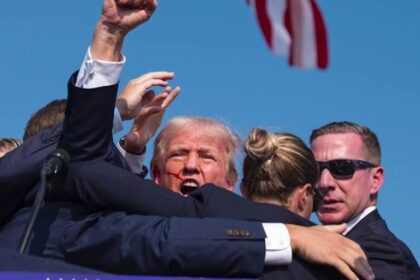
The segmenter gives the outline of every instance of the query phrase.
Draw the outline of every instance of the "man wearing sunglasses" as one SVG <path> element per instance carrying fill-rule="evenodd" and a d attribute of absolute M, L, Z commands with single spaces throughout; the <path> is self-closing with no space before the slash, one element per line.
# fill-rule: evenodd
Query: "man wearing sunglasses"
<path fill-rule="evenodd" d="M 410 249 L 391 232 L 377 210 L 377 198 L 384 181 L 384 170 L 381 164 L 381 155 L 380 146 L 377 136 L 367 127 L 350 122 L 333 122 L 314 130 L 310 136 L 311 147 L 320 168 L 320 178 L 318 189 L 324 196 L 321 206 L 317 212 L 318 219 L 324 224 L 334 224 L 347 223 L 348 227 L 344 234 L 349 238 L 359 243 L 366 253 L 377 279 L 420 279 L 420 269 Z"/>

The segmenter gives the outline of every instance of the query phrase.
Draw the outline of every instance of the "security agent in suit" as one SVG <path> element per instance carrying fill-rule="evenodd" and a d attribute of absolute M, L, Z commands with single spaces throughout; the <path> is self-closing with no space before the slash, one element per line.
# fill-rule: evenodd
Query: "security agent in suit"
<path fill-rule="evenodd" d="M 384 170 L 381 164 L 381 155 L 380 146 L 377 136 L 369 128 L 355 123 L 343 121 L 330 123 L 313 131 L 311 137 L 311 146 L 316 159 L 320 163 L 321 175 L 318 189 L 325 194 L 323 203 L 317 213 L 319 220 L 324 224 L 336 224 L 346 222 L 348 227 L 344 234 L 361 245 L 368 257 L 369 262 L 373 269 L 377 279 L 420 279 L 420 269 L 413 255 L 407 246 L 390 231 L 377 209 L 377 197 L 384 180 Z"/>
<path fill-rule="evenodd" d="M 89 152 L 88 154 L 87 152 L 88 156 L 84 156 L 83 153 L 79 154 L 76 148 L 74 152 L 73 150 L 73 155 L 77 156 L 76 157 L 76 158 L 80 156 L 81 157 L 87 159 L 89 158 Z M 109 152 L 107 147 L 109 147 L 109 145 L 102 145 L 102 147 L 105 147 L 105 150 L 100 152 L 100 154 L 102 153 L 106 154 Z M 74 102 L 77 103 L 77 99 L 69 98 L 69 102 L 70 104 Z M 77 213 L 76 218 L 79 214 L 80 216 L 82 214 L 77 212 L 79 211 L 73 211 L 72 209 L 71 214 Z M 65 142 L 70 139 L 70 143 L 72 139 L 72 137 L 67 137 L 69 138 L 64 137 L 64 139 L 68 139 L 63 141 Z M 264 207 L 260 207 L 258 208 L 264 209 L 265 212 L 271 212 Z M 51 236 L 55 234 L 50 234 L 48 237 L 48 238 L 52 238 L 53 237 Z M 69 108 L 73 107 L 74 108 L 78 106 L 72 105 L 74 106 L 69 106 Z M 283 215 L 284 215 L 283 211 L 278 210 L 276 211 L 281 211 L 277 213 L 283 213 Z M 100 121 L 105 121 L 108 119 L 100 119 Z M 192 252 L 196 252 L 197 251 L 192 248 L 189 249 L 193 249 Z M 85 139 L 87 143 L 90 139 Z M 188 271 L 190 270 L 186 269 L 186 273 L 188 273 Z M 246 232 L 245 230 L 245 235 L 249 235 Z M 57 216 L 63 217 L 61 214 Z M 7 232 L 7 229 L 3 231 L 3 232 Z M 232 233 L 236 232 L 238 231 L 232 231 Z M 101 146 L 101 143 L 99 143 L 99 146 Z M 259 267 L 261 267 L 261 264 L 259 264 Z M 77 138 L 74 138 L 73 140 L 76 139 L 77 141 Z M 57 244 L 54 246 L 58 247 Z M 261 225 L 259 225 L 260 227 L 261 230 Z M 63 228 L 61 225 L 60 228 Z M 239 234 L 240 236 L 243 234 Z M 93 46 L 95 45 L 93 44 L 92 44 Z M 104 90 L 102 89 L 101 89 L 102 91 Z M 96 149 L 95 149 L 93 150 L 98 150 Z M 74 218 L 74 216 L 71 217 Z M 189 225 L 191 224 L 189 223 L 188 223 Z M 66 228 L 65 225 L 64 228 Z M 86 228 L 84 227 L 83 227 L 84 229 Z M 52 231 L 50 232 L 55 232 L 53 231 Z M 325 234 L 327 234 L 326 231 Z M 238 235 L 236 234 L 235 234 L 233 235 Z M 65 130 L 66 132 L 66 127 Z M 112 150 L 111 153 L 112 155 Z"/>
<path fill-rule="evenodd" d="M 25 196 L 40 179 L 40 171 L 44 163 L 46 157 L 56 149 L 61 136 L 66 99 L 52 101 L 37 111 L 29 120 L 25 128 L 24 139 L 25 145 L 20 149 L 15 149 L 5 155 L 5 159 L 0 161 L 0 202 L 2 206 L 2 210 L 0 213 L 0 225 L 9 219 L 11 214 L 25 201 Z M 137 87 L 142 85 L 132 86 L 128 85 L 117 99 L 114 116 L 113 134 L 118 132 L 123 129 L 120 127 L 121 119 L 125 120 L 134 118 L 136 115 L 136 108 L 140 106 L 141 99 L 137 95 Z M 127 160 L 119 160 L 119 162 L 142 178 L 145 177 L 148 171 L 146 167 L 142 165 L 144 158 L 144 154 L 138 155 L 132 155 L 128 153 L 119 145 L 116 146 Z M 141 140 L 145 143 L 149 140 L 144 136 Z M 13 196 L 13 201 L 8 198 Z M 30 200 L 31 195 L 26 200 Z"/>

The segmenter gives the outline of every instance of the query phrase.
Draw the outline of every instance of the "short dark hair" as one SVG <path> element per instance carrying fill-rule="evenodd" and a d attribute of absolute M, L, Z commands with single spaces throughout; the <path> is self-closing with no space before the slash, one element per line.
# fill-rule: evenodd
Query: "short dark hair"
<path fill-rule="evenodd" d="M 376 165 L 381 165 L 381 151 L 380 144 L 378 138 L 374 132 L 370 129 L 368 127 L 351 122 L 347 121 L 341 121 L 339 122 L 332 122 L 325 125 L 312 131 L 310 138 L 311 143 L 318 137 L 328 134 L 351 133 L 355 133 L 361 137 L 364 145 L 364 152 L 366 156 L 368 161 Z"/>
<path fill-rule="evenodd" d="M 51 128 L 55 126 L 64 120 L 66 104 L 66 99 L 57 99 L 52 101 L 43 107 L 33 114 L 27 123 L 24 133 L 23 137 L 23 141 L 25 141 L 32 136 L 37 134 L 44 129 Z"/>

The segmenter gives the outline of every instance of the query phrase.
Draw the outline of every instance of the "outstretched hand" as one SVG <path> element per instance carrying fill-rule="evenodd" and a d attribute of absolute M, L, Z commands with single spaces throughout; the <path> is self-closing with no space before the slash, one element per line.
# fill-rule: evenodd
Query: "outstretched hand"
<path fill-rule="evenodd" d="M 166 89 L 168 85 L 168 81 L 174 78 L 174 72 L 160 71 L 158 72 L 150 72 L 142 75 L 135 79 L 129 81 L 127 85 L 121 93 L 117 98 L 116 102 L 116 106 L 123 120 L 127 120 L 136 118 L 142 109 L 144 105 L 150 102 L 154 98 L 154 94 L 148 91 L 151 87 L 156 86 L 162 87 Z"/>
<path fill-rule="evenodd" d="M 307 261 L 324 265 L 329 265 L 334 267 L 344 275 L 348 279 L 374 279 L 373 271 L 368 263 L 366 255 L 358 244 L 340 234 L 346 229 L 346 224 L 330 226 L 321 226 L 305 227 L 293 225 L 287 225 L 291 237 L 292 251 Z"/>
<path fill-rule="evenodd" d="M 168 81 L 174 77 L 174 72 L 151 72 L 130 81 L 125 89 L 117 99 L 117 107 L 121 115 L 124 120 L 135 118 L 130 132 L 126 135 L 124 147 L 128 152 L 137 153 L 143 150 L 147 143 L 153 136 L 159 127 L 165 111 L 182 90 L 178 87 L 173 89 L 168 86 Z M 148 90 L 153 86 L 160 86 L 165 88 L 160 94 L 155 94 L 152 90 Z"/>

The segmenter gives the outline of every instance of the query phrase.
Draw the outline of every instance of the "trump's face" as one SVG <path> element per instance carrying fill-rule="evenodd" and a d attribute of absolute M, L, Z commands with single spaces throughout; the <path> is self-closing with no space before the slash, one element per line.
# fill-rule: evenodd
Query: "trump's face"
<path fill-rule="evenodd" d="M 211 183 L 233 191 L 234 182 L 229 182 L 227 178 L 228 168 L 228 156 L 226 147 L 221 138 L 209 137 L 205 130 L 184 128 L 178 131 L 168 142 L 161 165 L 157 169 L 153 171 L 153 178 L 154 182 L 175 192 L 183 194 L 187 194 L 206 183 Z"/>

